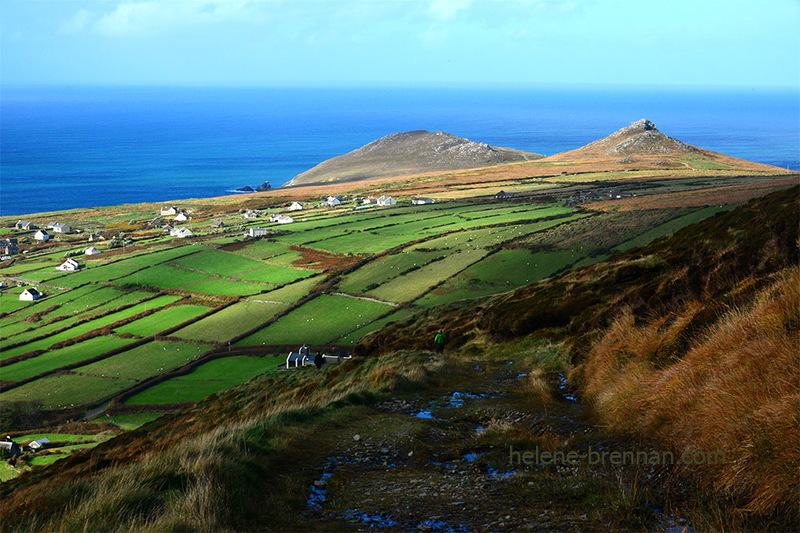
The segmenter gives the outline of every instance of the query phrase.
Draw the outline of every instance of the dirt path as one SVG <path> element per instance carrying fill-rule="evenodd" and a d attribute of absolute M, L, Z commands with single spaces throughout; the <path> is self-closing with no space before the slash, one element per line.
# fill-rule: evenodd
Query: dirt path
<path fill-rule="evenodd" d="M 535 403 L 525 385 L 527 369 L 513 361 L 451 361 L 443 380 L 433 389 L 377 404 L 369 416 L 341 433 L 332 453 L 318 469 L 319 477 L 309 489 L 307 517 L 321 529 L 476 532 L 487 531 L 599 531 L 640 530 L 683 531 L 686 522 L 663 516 L 640 488 L 640 476 L 658 477 L 658 470 L 625 469 L 588 463 L 589 453 L 623 448 L 623 443 L 611 440 L 585 419 L 584 409 L 557 376 L 550 376 L 555 400 Z M 572 463 L 542 460 L 544 451 L 584 455 Z"/>

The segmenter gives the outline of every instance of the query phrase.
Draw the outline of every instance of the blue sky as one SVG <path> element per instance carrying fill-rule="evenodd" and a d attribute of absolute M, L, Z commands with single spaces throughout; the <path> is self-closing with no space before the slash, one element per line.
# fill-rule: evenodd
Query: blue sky
<path fill-rule="evenodd" d="M 316 0 L 154 0 L 90 1 L 4 0 L 0 5 L 0 81 L 4 84 L 56 84 L 290 86 L 409 86 L 442 87 L 575 85 L 694 86 L 751 88 L 797 87 L 800 79 L 800 0 L 370 0 L 330 1 Z"/>

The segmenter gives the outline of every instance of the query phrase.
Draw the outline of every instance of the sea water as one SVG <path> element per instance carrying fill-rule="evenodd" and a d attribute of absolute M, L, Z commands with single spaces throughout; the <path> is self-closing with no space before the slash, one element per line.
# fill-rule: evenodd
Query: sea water
<path fill-rule="evenodd" d="M 220 196 L 246 185 L 255 187 L 268 180 L 275 187 L 330 157 L 346 153 L 389 133 L 421 129 L 447 132 L 476 141 L 549 155 L 585 145 L 644 117 L 654 122 L 661 131 L 684 142 L 745 159 L 800 171 L 800 104 L 794 91 L 611 89 L 353 89 L 79 87 L 2 87 L 0 94 L 0 215 L 13 215 L 81 207 Z"/>

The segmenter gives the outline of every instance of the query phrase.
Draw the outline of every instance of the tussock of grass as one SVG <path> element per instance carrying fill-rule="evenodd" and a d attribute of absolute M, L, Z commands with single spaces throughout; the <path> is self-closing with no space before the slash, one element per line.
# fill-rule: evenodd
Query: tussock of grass
<path fill-rule="evenodd" d="M 698 309 L 692 302 L 670 323 L 663 317 L 637 326 L 631 313 L 624 313 L 593 346 L 584 366 L 580 370 L 587 396 L 593 401 L 597 413 L 615 429 L 658 439 L 677 454 L 719 451 L 724 453 L 725 464 L 707 465 L 685 465 L 685 469 L 711 491 L 729 497 L 744 510 L 762 514 L 797 511 L 789 508 L 800 490 L 800 429 L 797 424 L 800 401 L 800 327 L 800 270 L 796 267 L 785 271 L 774 284 L 760 292 L 752 304 L 732 309 L 703 335 L 696 336 L 684 355 L 673 364 L 663 365 L 662 352 L 668 352 Z"/>

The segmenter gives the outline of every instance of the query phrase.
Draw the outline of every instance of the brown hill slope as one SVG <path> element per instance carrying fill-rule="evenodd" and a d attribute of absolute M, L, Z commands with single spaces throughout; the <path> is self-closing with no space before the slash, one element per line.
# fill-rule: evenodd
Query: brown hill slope
<path fill-rule="evenodd" d="M 606 165 L 623 165 L 627 168 L 689 168 L 693 170 L 724 169 L 751 170 L 776 170 L 774 167 L 740 159 L 684 143 L 659 131 L 650 120 L 640 119 L 608 136 L 577 149 L 564 152 L 544 158 L 542 162 L 597 162 Z"/>
<path fill-rule="evenodd" d="M 493 146 L 472 141 L 440 131 L 431 133 L 423 130 L 394 133 L 372 142 L 354 151 L 328 160 L 297 176 L 284 186 L 289 186 L 366 180 L 385 177 L 417 174 L 427 172 L 439 172 L 493 166 L 506 163 L 533 160 L 543 158 L 540 154 Z"/>

